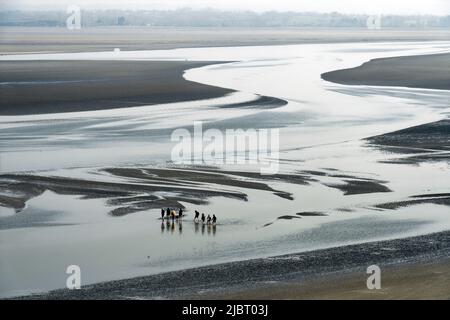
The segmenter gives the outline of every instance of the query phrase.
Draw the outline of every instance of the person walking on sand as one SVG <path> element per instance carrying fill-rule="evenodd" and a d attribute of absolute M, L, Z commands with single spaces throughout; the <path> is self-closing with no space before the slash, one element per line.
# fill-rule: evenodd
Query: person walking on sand
<path fill-rule="evenodd" d="M 204 224 L 205 222 L 205 215 L 206 214 L 202 213 L 201 219 Z"/>
<path fill-rule="evenodd" d="M 181 207 L 179 210 L 178 216 L 180 219 L 183 215 L 183 210 Z"/>
<path fill-rule="evenodd" d="M 165 212 L 165 210 L 163 209 L 161 209 L 161 219 L 164 220 Z"/>
<path fill-rule="evenodd" d="M 195 209 L 195 214 L 194 221 L 198 221 L 199 219 L 199 215 L 200 213 L 196 210 Z"/>
<path fill-rule="evenodd" d="M 215 225 L 217 221 L 217 219 L 215 215 L 216 214 L 213 214 L 212 221 L 213 224 Z"/>
<path fill-rule="evenodd" d="M 211 224 L 211 217 L 208 213 L 207 220 L 207 224 Z"/>

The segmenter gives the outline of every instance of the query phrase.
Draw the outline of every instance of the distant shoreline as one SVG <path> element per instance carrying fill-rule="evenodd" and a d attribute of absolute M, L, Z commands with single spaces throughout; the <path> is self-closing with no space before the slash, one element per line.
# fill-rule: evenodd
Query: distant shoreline
<path fill-rule="evenodd" d="M 160 50 L 184 48 L 217 47 L 260 46 L 310 44 L 341 43 L 356 43 L 402 41 L 450 41 L 450 29 L 392 29 L 370 30 L 363 28 L 304 28 L 294 27 L 276 28 L 258 27 L 250 28 L 214 27 L 210 28 L 192 27 L 101 27 L 83 28 L 79 30 L 70 30 L 59 27 L 0 27 L 0 55 L 38 52 L 88 52 L 111 51 L 119 47 L 122 51 L 139 50 Z"/>

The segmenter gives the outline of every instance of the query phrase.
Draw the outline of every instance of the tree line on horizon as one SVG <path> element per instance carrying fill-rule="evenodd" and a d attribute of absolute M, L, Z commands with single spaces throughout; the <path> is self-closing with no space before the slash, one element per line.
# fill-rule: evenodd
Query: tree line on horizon
<path fill-rule="evenodd" d="M 267 27 L 271 28 L 278 27 L 329 27 L 366 28 L 369 15 L 344 14 L 336 12 L 328 13 L 298 12 L 281 12 L 273 11 L 260 13 L 248 11 L 224 11 L 209 9 L 199 10 L 183 9 L 165 11 L 157 10 L 81 10 L 82 26 L 87 27 L 114 26 L 143 26 L 166 27 Z M 0 26 L 29 26 L 64 27 L 68 16 L 67 12 L 63 11 L 0 11 Z M 386 28 L 443 28 L 450 27 L 450 16 L 416 15 L 418 16 L 382 15 L 382 26 Z"/>

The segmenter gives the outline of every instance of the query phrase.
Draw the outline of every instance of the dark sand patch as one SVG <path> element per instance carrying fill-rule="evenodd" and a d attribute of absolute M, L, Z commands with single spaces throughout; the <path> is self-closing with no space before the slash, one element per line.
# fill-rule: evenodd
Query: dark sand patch
<path fill-rule="evenodd" d="M 410 199 L 399 201 L 387 203 L 379 204 L 374 207 L 378 208 L 392 210 L 400 208 L 405 207 L 422 204 L 434 204 L 441 205 L 450 206 L 450 194 L 430 194 L 428 195 L 417 195 L 409 197 Z"/>
<path fill-rule="evenodd" d="M 182 76 L 185 70 L 204 66 L 215 62 L 157 61 L 0 61 L 0 115 L 17 115 L 71 112 L 109 109 L 214 98 L 229 94 L 232 90 L 201 84 L 185 80 Z"/>
<path fill-rule="evenodd" d="M 275 223 L 278 220 L 287 220 L 300 219 L 303 217 L 313 217 L 322 216 L 326 216 L 328 215 L 321 212 L 298 212 L 300 213 L 296 213 L 296 215 L 284 215 L 279 217 L 274 221 L 265 224 L 261 227 L 266 227 L 271 225 Z"/>
<path fill-rule="evenodd" d="M 392 152 L 405 153 L 405 149 L 414 151 L 415 153 L 419 152 L 423 152 L 427 150 L 435 150 L 450 151 L 450 120 L 448 119 L 412 127 L 385 134 L 372 137 L 365 139 L 369 142 L 373 144 L 389 147 L 399 147 L 397 148 L 386 149 Z"/>
<path fill-rule="evenodd" d="M 372 180 L 343 180 L 347 184 L 325 184 L 329 187 L 338 189 L 345 193 L 343 195 L 352 195 L 372 193 L 387 192 L 393 192 L 389 188 L 382 184 L 383 182 Z"/>
<path fill-rule="evenodd" d="M 288 215 L 285 215 L 277 217 L 275 221 L 270 222 L 263 225 L 262 228 L 272 225 L 278 220 L 287 220 L 300 219 L 302 218 L 298 216 Z"/>
<path fill-rule="evenodd" d="M 278 216 L 277 220 L 285 220 L 300 219 L 301 217 L 289 215 L 284 215 L 279 217 Z"/>
<path fill-rule="evenodd" d="M 348 213 L 350 212 L 354 212 L 355 210 L 356 209 L 346 208 L 337 208 L 336 211 Z"/>
<path fill-rule="evenodd" d="M 450 74 L 448 66 L 450 65 L 450 54 L 446 53 L 444 54 L 438 54 L 387 58 L 375 59 L 371 60 L 356 68 L 346 69 L 328 72 L 321 75 L 324 80 L 337 83 L 349 85 L 393 86 L 433 89 L 450 90 Z"/>
<path fill-rule="evenodd" d="M 319 176 L 325 176 L 329 175 L 327 173 L 322 171 L 308 170 L 303 170 L 305 171 L 301 171 L 301 172 L 312 175 Z"/>
<path fill-rule="evenodd" d="M 278 196 L 287 200 L 294 200 L 294 198 L 291 194 L 284 192 L 275 192 L 274 194 Z"/>
<path fill-rule="evenodd" d="M 11 208 L 15 209 L 16 212 L 20 212 L 24 207 L 25 209 L 26 201 L 26 200 L 20 198 L 1 195 L 0 196 L 0 206 Z"/>
<path fill-rule="evenodd" d="M 312 212 L 300 212 L 295 214 L 303 217 L 313 217 L 322 216 L 326 216 L 328 215 L 322 212 L 310 211 Z"/>
<path fill-rule="evenodd" d="M 450 197 L 450 193 L 436 193 L 432 194 L 426 194 L 411 196 L 411 198 L 422 198 L 439 197 Z"/>
<path fill-rule="evenodd" d="M 413 164 L 417 164 L 421 162 L 434 161 L 450 161 L 450 120 L 446 119 L 439 121 L 421 125 L 381 135 L 368 138 L 366 140 L 371 145 L 390 153 L 406 154 L 413 153 L 414 155 L 396 159 L 383 160 L 382 163 Z"/>
<path fill-rule="evenodd" d="M 289 103 L 285 100 L 273 97 L 263 96 L 259 96 L 257 100 L 253 101 L 248 101 L 237 103 L 225 105 L 218 106 L 218 108 L 228 109 L 233 108 L 246 109 L 250 108 L 267 109 L 271 109 L 281 107 Z"/>

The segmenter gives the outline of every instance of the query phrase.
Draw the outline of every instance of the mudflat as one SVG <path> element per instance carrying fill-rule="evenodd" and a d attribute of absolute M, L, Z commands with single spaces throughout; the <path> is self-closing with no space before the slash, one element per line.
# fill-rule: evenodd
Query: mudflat
<path fill-rule="evenodd" d="M 309 43 L 375 42 L 380 41 L 443 41 L 450 40 L 450 30 L 445 29 L 403 30 L 382 29 L 378 30 L 339 28 L 234 28 L 227 27 L 221 28 L 200 28 L 188 27 L 184 28 L 146 27 L 107 27 L 85 28 L 78 30 L 69 30 L 65 28 L 49 27 L 1 27 L 0 32 L 0 54 L 35 52 L 64 52 L 109 51 L 118 47 L 124 50 L 147 50 L 204 47 L 233 46 L 268 45 L 279 45 Z"/>
<path fill-rule="evenodd" d="M 88 285 L 79 290 L 61 289 L 21 298 L 28 299 L 152 299 L 158 298 L 179 299 L 373 299 L 445 299 L 450 297 L 449 277 L 450 265 L 448 258 L 450 232 L 443 232 L 409 238 L 365 243 L 287 255 L 226 263 L 147 276 Z M 366 283 L 368 276 L 367 267 L 374 264 L 381 268 L 381 290 L 368 290 Z M 209 277 L 198 275 L 214 275 L 214 281 Z"/>
<path fill-rule="evenodd" d="M 433 89 L 450 90 L 450 72 L 448 67 L 450 64 L 450 54 L 446 53 L 444 54 L 439 54 L 385 58 L 371 60 L 355 68 L 345 69 L 329 72 L 322 74 L 322 79 L 340 84 L 351 85 L 391 86 Z"/>
<path fill-rule="evenodd" d="M 23 115 L 98 110 L 195 100 L 219 97 L 231 92 L 230 90 L 188 81 L 183 78 L 183 72 L 188 69 L 208 65 L 212 62 L 187 62 L 135 61 L 9 61 L 1 61 L 0 66 L 0 115 Z"/>

